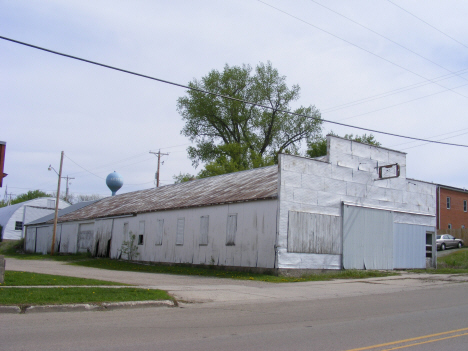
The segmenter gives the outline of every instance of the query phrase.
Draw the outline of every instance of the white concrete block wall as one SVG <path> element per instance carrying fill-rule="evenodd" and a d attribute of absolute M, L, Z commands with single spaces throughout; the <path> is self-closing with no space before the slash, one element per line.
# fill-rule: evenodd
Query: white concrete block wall
<path fill-rule="evenodd" d="M 322 257 L 312 254 L 292 254 L 287 252 L 288 211 L 305 211 L 315 213 L 341 215 L 341 205 L 343 201 L 359 205 L 390 209 L 397 211 L 407 211 L 432 215 L 436 213 L 435 205 L 436 185 L 406 179 L 406 154 L 400 152 L 363 144 L 340 138 L 328 136 L 328 162 L 288 155 L 280 155 L 278 234 L 278 268 L 290 268 L 294 266 L 293 262 L 301 262 L 301 268 L 315 268 L 306 266 L 306 262 L 312 263 L 323 268 L 329 263 L 329 269 L 337 269 L 335 260 L 330 261 L 330 257 Z M 378 166 L 399 163 L 400 169 L 400 177 L 383 180 L 378 180 Z M 431 225 L 435 225 L 435 217 L 413 215 L 409 217 L 399 216 L 401 221 L 407 220 L 412 224 Z M 313 257 L 302 257 L 301 255 L 315 256 Z"/>

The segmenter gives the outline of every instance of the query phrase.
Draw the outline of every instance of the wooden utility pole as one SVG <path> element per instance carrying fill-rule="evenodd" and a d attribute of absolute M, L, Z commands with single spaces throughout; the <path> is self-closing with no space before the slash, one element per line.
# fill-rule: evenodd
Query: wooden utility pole
<path fill-rule="evenodd" d="M 159 183 L 160 165 L 160 160 L 161 156 L 168 155 L 170 154 L 168 153 L 161 153 L 160 150 L 157 152 L 152 152 L 150 151 L 149 153 L 157 155 L 158 159 L 158 165 L 156 175 L 156 187 L 159 187 Z"/>
<path fill-rule="evenodd" d="M 61 178 L 64 153 L 62 150 L 61 155 L 60 167 L 59 169 L 58 180 L 57 193 L 56 198 L 55 215 L 54 220 L 53 233 L 51 247 L 51 255 L 54 255 L 55 243 L 57 225 L 58 215 L 59 198 L 60 192 Z"/>
<path fill-rule="evenodd" d="M 69 198 L 68 200 L 69 189 L 69 180 L 74 179 L 76 178 L 72 177 L 69 177 L 68 175 L 65 177 L 61 177 L 64 179 L 66 179 L 66 197 L 65 197 L 68 202 Z"/>

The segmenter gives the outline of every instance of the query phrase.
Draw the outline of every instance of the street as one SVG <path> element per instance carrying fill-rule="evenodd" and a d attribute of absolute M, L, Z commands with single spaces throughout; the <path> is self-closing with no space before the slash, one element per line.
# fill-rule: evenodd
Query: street
<path fill-rule="evenodd" d="M 315 282 L 292 284 L 273 284 L 192 277 L 170 276 L 137 273 L 131 280 L 141 283 L 141 279 L 153 286 L 166 286 L 170 292 L 187 301 L 174 308 L 163 307 L 128 309 L 99 312 L 58 312 L 27 314 L 2 314 L 0 320 L 1 350 L 240 350 L 350 350 L 354 349 L 377 350 L 405 349 L 409 347 L 413 350 L 466 350 L 468 342 L 468 305 L 466 298 L 468 277 L 437 276 L 419 279 L 407 273 L 400 277 L 378 278 L 357 281 Z M 78 272 L 82 267 L 65 266 L 55 262 L 45 264 L 33 261 L 20 261 L 17 266 L 29 265 L 32 270 L 61 269 L 64 275 L 68 270 Z M 85 268 L 88 277 L 101 279 L 103 275 L 121 275 L 121 280 L 134 273 L 107 271 Z M 9 259 L 6 269 L 14 269 L 16 263 Z"/>

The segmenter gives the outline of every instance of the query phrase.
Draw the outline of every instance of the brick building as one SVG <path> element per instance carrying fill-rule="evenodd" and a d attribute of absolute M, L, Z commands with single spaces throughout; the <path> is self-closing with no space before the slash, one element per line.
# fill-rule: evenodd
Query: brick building
<path fill-rule="evenodd" d="M 437 189 L 437 229 L 453 229 L 468 228 L 468 190 L 464 189 L 447 186 L 438 184 Z"/>

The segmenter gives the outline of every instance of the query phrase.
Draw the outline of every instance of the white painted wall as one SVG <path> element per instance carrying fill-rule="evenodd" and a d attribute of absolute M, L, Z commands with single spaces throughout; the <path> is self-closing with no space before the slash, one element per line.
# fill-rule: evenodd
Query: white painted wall
<path fill-rule="evenodd" d="M 138 241 L 141 220 L 145 222 L 144 243 L 138 246 L 139 255 L 136 260 L 171 263 L 211 264 L 227 266 L 274 268 L 275 257 L 276 223 L 277 200 L 262 200 L 249 202 L 148 213 L 133 217 L 117 218 L 113 219 L 113 228 L 111 246 L 111 258 L 119 258 L 123 240 L 129 239 L 124 237 L 124 223 L 128 223 L 129 232 L 135 233 Z M 226 235 L 228 214 L 237 214 L 237 230 L 234 246 L 226 246 Z M 208 245 L 200 245 L 200 217 L 209 215 L 208 240 Z M 180 217 L 185 219 L 185 225 L 183 245 L 176 245 L 176 235 L 177 221 Z M 164 219 L 164 229 L 162 241 L 162 245 L 156 245 L 156 231 L 159 219 Z"/>
<path fill-rule="evenodd" d="M 395 222 L 429 226 L 436 226 L 436 186 L 432 184 L 406 179 L 406 154 L 400 152 L 363 144 L 340 138 L 329 136 L 327 140 L 328 144 L 328 154 L 323 161 L 288 155 L 279 155 L 279 204 L 278 227 L 278 268 L 323 269 L 341 269 L 341 255 L 331 255 L 296 253 L 288 253 L 288 221 L 289 211 L 298 211 L 337 216 L 342 216 L 342 202 L 362 206 L 384 209 L 401 212 L 395 214 Z M 400 164 L 400 177 L 384 180 L 378 180 L 378 167 L 395 163 Z"/>
<path fill-rule="evenodd" d="M 94 237 L 94 243 L 90 245 L 90 250 L 93 254 L 106 255 L 107 241 L 111 238 L 110 251 L 110 257 L 116 259 L 122 256 L 120 251 L 124 240 L 129 240 L 130 232 L 136 235 L 135 245 L 138 241 L 138 235 L 144 235 L 143 245 L 138 245 L 139 256 L 134 259 L 141 261 L 172 263 L 180 263 L 267 268 L 274 268 L 275 259 L 277 200 L 263 200 L 248 202 L 146 213 L 126 217 L 91 221 L 69 222 L 59 224 L 56 239 L 56 248 L 60 247 L 60 252 L 74 253 L 82 251 L 77 245 L 80 228 L 88 230 L 93 227 Z M 50 241 L 52 237 L 52 225 L 47 226 L 29 227 L 26 245 L 26 250 L 46 253 L 50 251 Z M 237 229 L 235 237 L 235 245 L 230 246 L 226 245 L 228 215 L 237 214 Z M 206 245 L 200 244 L 201 216 L 209 216 L 208 231 L 208 241 Z M 177 220 L 184 218 L 184 232 L 183 245 L 176 245 L 176 238 Z M 161 218 L 165 221 L 161 245 L 157 245 L 157 234 L 158 222 Z M 127 222 L 129 232 L 124 236 L 124 226 Z M 99 247 L 96 251 L 96 244 L 99 239 Z M 144 226 L 144 233 L 140 232 Z"/>

